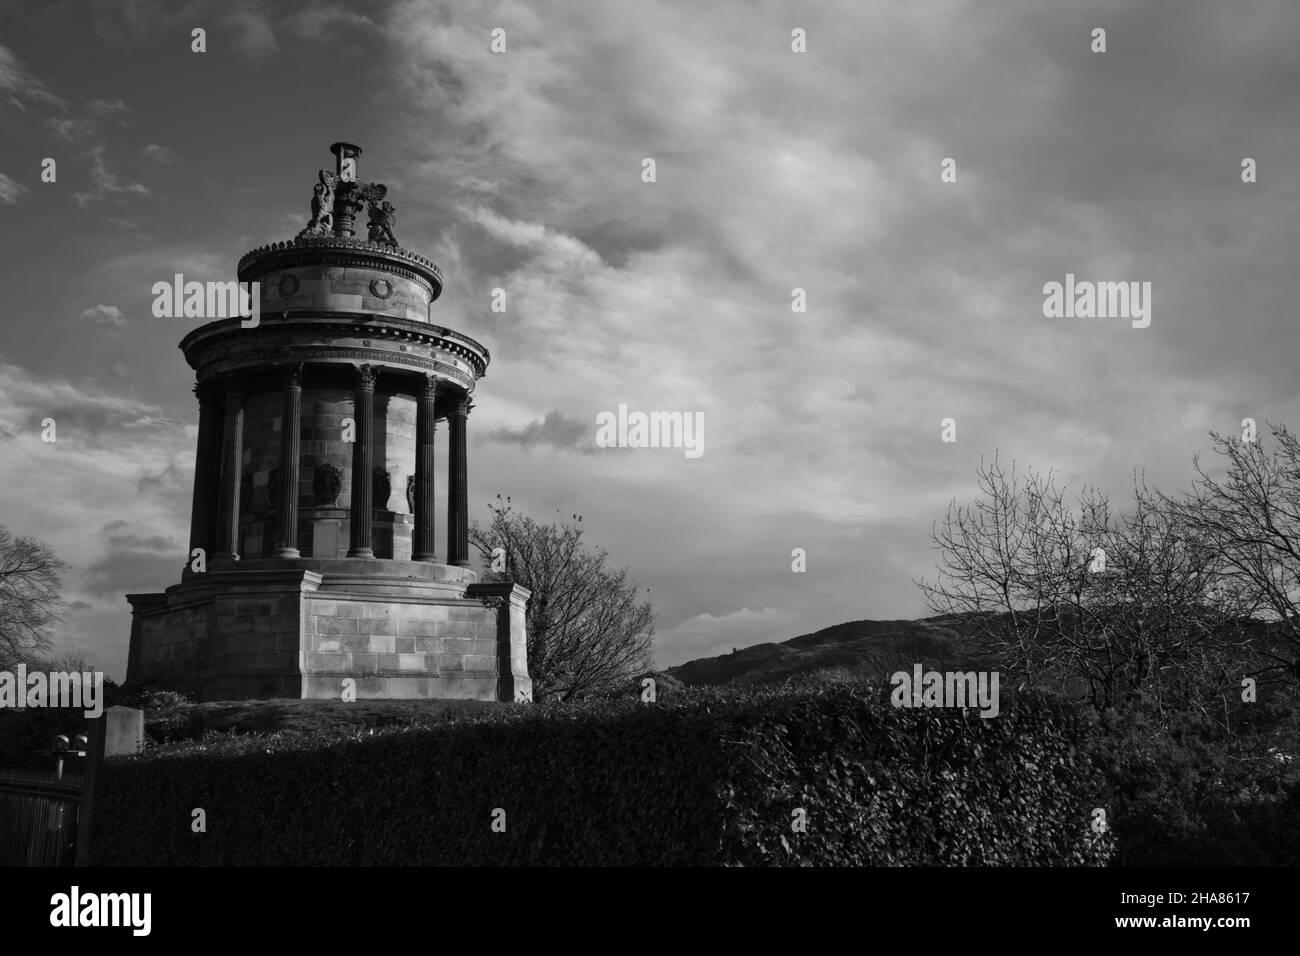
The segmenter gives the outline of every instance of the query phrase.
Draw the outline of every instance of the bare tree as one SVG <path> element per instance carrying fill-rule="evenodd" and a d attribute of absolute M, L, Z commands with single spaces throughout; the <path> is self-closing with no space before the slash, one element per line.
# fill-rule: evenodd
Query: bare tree
<path fill-rule="evenodd" d="M 51 648 L 49 629 L 58 619 L 58 612 L 61 606 L 59 570 L 65 566 L 43 542 L 29 538 L 14 538 L 7 529 L 0 527 L 0 666 L 8 667 L 30 659 Z"/>
<path fill-rule="evenodd" d="M 1236 625 L 1238 609 L 1216 588 L 1222 563 L 1204 536 L 1135 476 L 1133 508 L 1122 514 L 1113 513 L 1108 496 L 1089 486 L 1069 502 L 1051 475 L 1029 471 L 1022 479 L 995 460 L 978 471 L 979 494 L 972 505 L 950 504 L 946 518 L 934 526 L 931 538 L 940 555 L 935 582 L 917 582 L 933 612 L 958 616 L 1007 671 L 1026 682 L 1086 696 L 1096 707 L 1110 707 L 1136 693 L 1152 694 L 1158 703 L 1176 696 L 1181 707 L 1191 697 L 1205 705 L 1231 676 L 1224 665 L 1246 642 Z"/>
<path fill-rule="evenodd" d="M 1269 425 L 1274 447 L 1267 452 L 1262 441 L 1249 441 L 1212 433 L 1213 449 L 1226 466 L 1222 477 L 1213 477 L 1202 465 L 1199 455 L 1194 462 L 1197 475 L 1191 491 L 1172 503 L 1185 520 L 1199 526 L 1224 563 L 1222 590 L 1232 594 L 1237 603 L 1268 623 L 1267 640 L 1259 641 L 1261 659 L 1255 673 L 1294 684 L 1300 679 L 1300 440 L 1285 425 Z"/>
<path fill-rule="evenodd" d="M 493 517 L 487 528 L 474 523 L 470 530 L 470 540 L 482 555 L 485 581 L 514 581 L 532 591 L 527 607 L 528 665 L 536 699 L 582 696 L 624 681 L 649 667 L 654 614 L 648 601 L 637 601 L 638 588 L 628 580 L 628 570 L 607 568 L 608 555 L 603 549 L 589 550 L 582 545 L 582 516 L 573 514 L 569 520 L 544 526 L 511 510 L 510 499 L 497 496 L 497 504 L 488 504 Z M 492 571 L 495 549 L 502 549 L 502 570 Z"/>

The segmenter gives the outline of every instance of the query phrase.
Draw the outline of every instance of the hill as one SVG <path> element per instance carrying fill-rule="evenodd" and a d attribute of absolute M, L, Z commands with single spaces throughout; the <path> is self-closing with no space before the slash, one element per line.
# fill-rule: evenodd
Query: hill
<path fill-rule="evenodd" d="M 666 674 L 688 685 L 755 684 L 778 682 L 803 674 L 835 669 L 856 677 L 885 678 L 896 670 L 910 670 L 917 662 L 929 668 L 959 670 L 982 668 L 982 650 L 957 618 L 941 616 L 919 620 L 863 621 L 848 622 L 779 643 L 765 643 L 739 649 L 730 654 L 694 660 L 665 670 Z"/>

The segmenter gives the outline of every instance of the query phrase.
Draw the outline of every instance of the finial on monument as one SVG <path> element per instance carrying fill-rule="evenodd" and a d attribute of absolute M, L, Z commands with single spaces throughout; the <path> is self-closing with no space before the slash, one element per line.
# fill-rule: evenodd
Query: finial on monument
<path fill-rule="evenodd" d="M 353 217 L 360 207 L 354 195 L 359 190 L 356 184 L 357 160 L 363 149 L 353 144 L 337 142 L 331 145 L 330 150 L 336 157 L 336 170 L 332 173 L 323 169 L 319 171 L 319 180 L 314 189 L 311 204 L 311 217 L 306 227 L 299 233 L 299 237 L 339 235 L 352 235 L 351 226 Z"/>
<path fill-rule="evenodd" d="M 343 142 L 336 142 L 330 146 L 330 152 L 336 156 L 336 167 L 335 174 L 341 182 L 355 182 L 357 178 L 357 159 L 362 153 L 361 147 Z"/>

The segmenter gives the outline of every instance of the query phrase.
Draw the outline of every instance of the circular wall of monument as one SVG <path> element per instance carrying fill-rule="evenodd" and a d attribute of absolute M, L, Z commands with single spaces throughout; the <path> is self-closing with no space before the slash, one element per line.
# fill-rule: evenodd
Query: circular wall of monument
<path fill-rule="evenodd" d="M 313 385 L 305 381 L 301 397 L 298 547 L 303 557 L 345 557 L 349 546 L 352 484 L 352 444 L 345 440 L 345 420 L 354 416 L 353 390 L 343 385 Z M 372 502 L 373 546 L 375 558 L 409 560 L 412 553 L 413 513 L 407 489 L 414 475 L 416 403 L 412 396 L 383 388 L 382 378 L 376 389 L 373 422 L 374 493 Z M 273 385 L 246 396 L 241 466 L 240 555 L 247 558 L 271 557 L 278 532 L 278 487 L 281 449 L 282 392 Z"/>
<path fill-rule="evenodd" d="M 264 315 L 286 311 L 355 311 L 428 322 L 433 293 L 427 283 L 378 266 L 306 265 L 272 272 L 261 278 L 260 306 Z"/>

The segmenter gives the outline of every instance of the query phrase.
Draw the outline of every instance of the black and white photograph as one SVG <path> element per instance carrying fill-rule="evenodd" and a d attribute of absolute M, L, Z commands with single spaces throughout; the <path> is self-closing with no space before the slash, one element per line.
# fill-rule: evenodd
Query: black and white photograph
<path fill-rule="evenodd" d="M 94 932 L 85 939 L 251 939 L 374 943 L 373 919 L 502 920 L 557 898 L 515 925 L 534 936 L 565 896 L 618 919 L 701 905 L 701 930 L 728 909 L 796 910 L 817 900 L 915 930 L 939 907 L 995 927 L 1105 940 L 1202 937 L 1229 948 L 1291 923 L 1277 891 L 1300 860 L 1300 392 L 1296 383 L 1300 237 L 1300 5 L 1290 0 L 717 0 L 372 0 L 8 0 L 0 12 L 0 862 L 25 894 L 6 919 L 16 933 Z"/>

